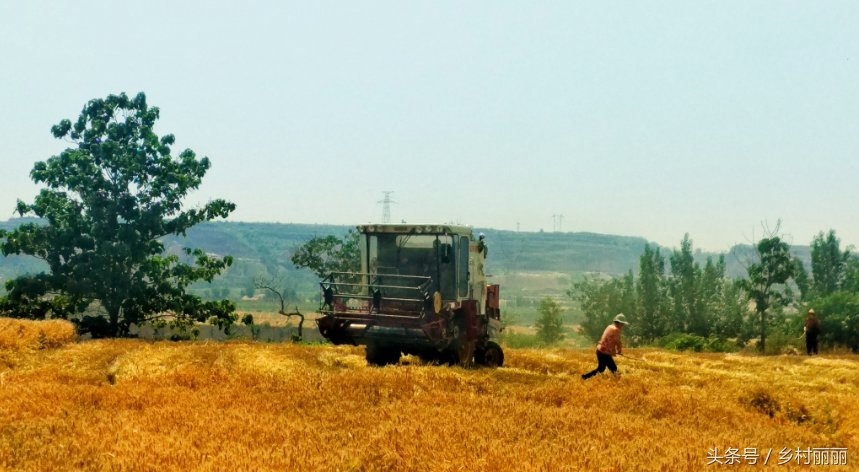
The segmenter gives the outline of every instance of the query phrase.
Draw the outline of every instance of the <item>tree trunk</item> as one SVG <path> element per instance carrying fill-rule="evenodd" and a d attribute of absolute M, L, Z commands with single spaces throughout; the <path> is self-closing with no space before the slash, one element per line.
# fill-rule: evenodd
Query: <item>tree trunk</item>
<path fill-rule="evenodd" d="M 766 330 L 766 312 L 762 310 L 761 314 L 761 335 L 760 350 L 762 354 L 765 354 Z"/>
<path fill-rule="evenodd" d="M 111 306 L 105 307 L 108 312 L 109 322 L 109 337 L 115 338 L 119 336 L 120 327 L 119 324 L 121 307 L 117 305 L 118 306 Z"/>

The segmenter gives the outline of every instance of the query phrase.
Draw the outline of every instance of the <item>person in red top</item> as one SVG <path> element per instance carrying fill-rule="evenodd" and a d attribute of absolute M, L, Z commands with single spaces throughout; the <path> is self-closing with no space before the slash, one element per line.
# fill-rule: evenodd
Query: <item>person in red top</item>
<path fill-rule="evenodd" d="M 596 354 L 597 355 L 598 367 L 592 371 L 582 375 L 582 379 L 587 379 L 599 373 L 602 373 L 607 368 L 613 373 L 617 373 L 617 368 L 613 358 L 614 354 L 622 355 L 621 329 L 628 324 L 624 315 L 621 313 L 614 317 L 613 323 L 605 329 L 597 345 Z"/>

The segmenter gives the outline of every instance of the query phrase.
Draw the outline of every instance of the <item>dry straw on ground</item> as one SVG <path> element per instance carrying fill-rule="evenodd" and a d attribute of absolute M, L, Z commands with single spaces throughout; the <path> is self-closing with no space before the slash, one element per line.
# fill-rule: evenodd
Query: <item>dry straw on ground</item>
<path fill-rule="evenodd" d="M 0 349 L 23 350 L 29 350 L 59 347 L 74 341 L 76 336 L 74 325 L 67 321 L 61 320 L 33 321 L 0 317 Z"/>
<path fill-rule="evenodd" d="M 620 359 L 621 377 L 600 376 L 586 382 L 578 376 L 596 363 L 592 350 L 508 350 L 508 365 L 498 370 L 425 366 L 408 357 L 401 365 L 378 368 L 366 367 L 362 348 L 238 343 L 153 343 L 125 340 L 82 342 L 51 350 L 0 350 L 0 469 L 22 470 L 412 470 L 416 471 L 505 470 L 690 470 L 719 470 L 730 466 L 707 465 L 710 449 L 755 448 L 762 455 L 774 448 L 768 467 L 758 463 L 753 470 L 793 470 L 797 464 L 775 465 L 780 449 L 848 447 L 852 464 L 859 460 L 859 373 L 856 356 L 810 357 L 759 357 L 730 354 L 683 354 L 652 350 L 637 351 L 638 361 Z"/>

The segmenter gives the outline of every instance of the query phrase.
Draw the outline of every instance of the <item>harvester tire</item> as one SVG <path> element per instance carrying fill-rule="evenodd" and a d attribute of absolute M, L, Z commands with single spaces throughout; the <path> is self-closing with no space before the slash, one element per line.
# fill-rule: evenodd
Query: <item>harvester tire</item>
<path fill-rule="evenodd" d="M 376 366 L 382 366 L 399 363 L 401 351 L 394 349 L 372 344 L 367 344 L 365 352 L 365 357 L 368 364 Z"/>
<path fill-rule="evenodd" d="M 490 340 L 485 346 L 477 350 L 475 354 L 475 361 L 480 365 L 493 368 L 503 367 L 504 355 L 502 348 L 496 343 Z"/>

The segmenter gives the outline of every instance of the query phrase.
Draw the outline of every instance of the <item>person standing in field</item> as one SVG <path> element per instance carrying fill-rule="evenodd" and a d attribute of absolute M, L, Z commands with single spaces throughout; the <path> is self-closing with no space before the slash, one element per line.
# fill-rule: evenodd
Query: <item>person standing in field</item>
<path fill-rule="evenodd" d="M 613 374 L 617 374 L 617 368 L 613 358 L 614 355 L 622 355 L 622 348 L 621 331 L 624 326 L 628 324 L 625 318 L 624 314 L 620 313 L 614 317 L 613 323 L 605 329 L 597 345 L 596 354 L 598 363 L 598 367 L 592 371 L 582 375 L 582 379 L 587 379 L 599 373 L 602 373 L 607 367 Z"/>
<path fill-rule="evenodd" d="M 820 323 L 815 314 L 814 309 L 809 309 L 806 322 L 804 328 L 804 333 L 806 340 L 807 355 L 818 354 L 818 335 L 820 331 Z"/>

